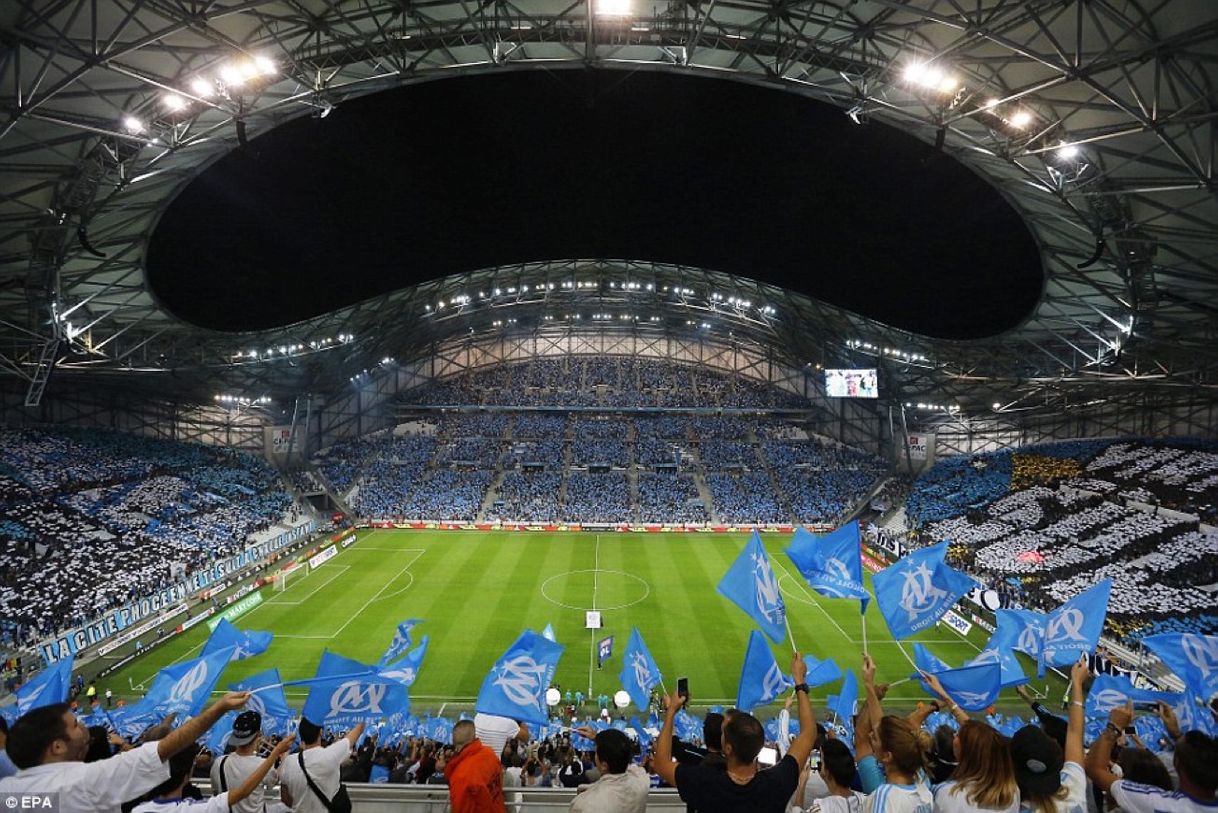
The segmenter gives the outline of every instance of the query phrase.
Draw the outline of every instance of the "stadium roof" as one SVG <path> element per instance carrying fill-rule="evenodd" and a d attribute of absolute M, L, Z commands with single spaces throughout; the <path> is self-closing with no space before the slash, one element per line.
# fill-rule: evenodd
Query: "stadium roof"
<path fill-rule="evenodd" d="M 0 364 L 37 399 L 54 363 L 65 376 L 199 398 L 231 390 L 284 395 L 339 387 L 353 370 L 464 333 L 560 330 L 566 303 L 594 292 L 614 329 L 746 336 L 777 345 L 788 360 L 868 364 L 878 357 L 890 374 L 1004 404 L 1073 402 L 1153 391 L 1212 398 L 1218 345 L 1218 213 L 1214 179 L 1218 8 L 1211 0 L 1047 2 L 1017 0 L 807 3 L 718 0 L 657 6 L 596 0 L 589 4 L 413 2 L 216 2 L 195 8 L 168 3 L 29 0 L 0 9 L 0 93 L 9 116 L 0 136 Z M 712 268 L 657 264 L 658 257 L 581 261 L 563 257 L 485 268 L 428 281 L 286 328 L 245 335 L 202 329 L 173 315 L 153 294 L 144 271 L 150 236 L 173 197 L 210 164 L 256 136 L 298 116 L 323 116 L 354 97 L 463 74 L 588 68 L 718 77 L 792 91 L 835 106 L 850 121 L 891 124 L 958 159 L 993 185 L 1021 215 L 1040 247 L 1046 281 L 1039 303 L 1024 323 L 992 339 L 962 342 L 928 339 L 796 293 Z"/>

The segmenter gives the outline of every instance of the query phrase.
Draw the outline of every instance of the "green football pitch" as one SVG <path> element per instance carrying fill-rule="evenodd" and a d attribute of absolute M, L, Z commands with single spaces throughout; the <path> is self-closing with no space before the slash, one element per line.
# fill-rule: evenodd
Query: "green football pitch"
<path fill-rule="evenodd" d="M 283 590 L 263 587 L 264 602 L 234 621 L 239 628 L 274 632 L 274 642 L 265 654 L 229 665 L 217 688 L 275 665 L 285 680 L 311 677 L 324 649 L 365 662 L 376 662 L 387 646 L 399 621 L 422 618 L 412 637 L 430 636 L 430 645 L 411 695 L 414 712 L 470 707 L 492 663 L 526 627 L 540 631 L 550 622 L 565 649 L 554 681 L 565 689 L 612 695 L 617 691 L 623 651 L 633 625 L 641 631 L 671 690 L 679 676 L 687 676 L 694 705 L 733 703 L 752 621 L 714 588 L 744 544 L 745 535 L 422 531 L 376 529 L 359 531 L 359 540 L 316 569 L 294 573 Z M 858 671 L 864 635 L 857 601 L 823 598 L 808 588 L 781 551 L 789 537 L 772 533 L 764 538 L 786 602 L 793 638 L 801 651 Z M 197 656 L 209 632 L 202 623 L 101 680 L 98 686 L 134 700 L 162 667 Z M 887 629 L 873 602 L 865 615 L 867 643 L 881 681 L 897 681 L 911 674 L 911 665 Z M 975 626 L 967 639 L 943 624 L 903 643 L 908 653 L 917 640 L 949 664 L 958 665 L 977 654 L 987 634 Z M 904 708 L 924 697 L 916 681 L 893 686 L 888 697 Z M 597 670 L 593 650 L 595 639 L 614 635 L 613 655 Z M 597 633 L 584 629 L 585 610 L 601 610 L 604 628 Z M 771 645 L 785 672 L 790 664 L 790 643 Z M 1060 698 L 1061 683 L 1036 682 L 1034 688 Z M 300 704 L 308 690 L 288 687 L 289 702 Z M 814 700 L 838 691 L 835 683 L 812 690 Z"/>

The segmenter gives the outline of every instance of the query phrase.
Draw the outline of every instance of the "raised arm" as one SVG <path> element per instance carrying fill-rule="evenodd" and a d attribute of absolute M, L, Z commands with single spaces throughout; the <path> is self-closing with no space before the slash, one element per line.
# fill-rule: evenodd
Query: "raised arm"
<path fill-rule="evenodd" d="M 795 693 L 797 698 L 800 727 L 800 733 L 791 743 L 788 753 L 802 768 L 816 743 L 816 724 L 808 693 L 808 688 L 806 684 L 807 666 L 800 653 L 796 652 L 792 656 L 792 675 L 796 683 Z"/>
<path fill-rule="evenodd" d="M 226 712 L 243 707 L 250 696 L 250 692 L 229 692 L 209 707 L 174 730 L 158 741 L 157 754 L 162 761 L 167 760 L 204 735 Z"/>
<path fill-rule="evenodd" d="M 672 740 L 675 716 L 682 706 L 685 699 L 680 695 L 675 693 L 663 696 L 663 701 L 665 705 L 665 719 L 656 743 L 654 765 L 655 773 L 666 783 L 671 786 L 676 787 L 676 766 L 672 759 Z"/>
<path fill-rule="evenodd" d="M 354 752 L 359 741 L 365 729 L 365 723 L 361 721 L 348 732 L 346 736 L 350 746 L 350 750 Z"/>
<path fill-rule="evenodd" d="M 1085 751 L 1083 743 L 1085 724 L 1084 718 L 1085 696 L 1083 685 L 1089 676 L 1086 657 L 1082 656 L 1071 668 L 1071 698 L 1069 704 L 1067 733 L 1064 754 L 1065 761 L 1083 765 Z"/>
<path fill-rule="evenodd" d="M 1132 702 L 1127 700 L 1126 704 L 1111 710 L 1109 722 L 1104 730 L 1095 740 L 1086 756 L 1085 769 L 1088 777 L 1094 785 L 1107 792 L 1112 784 L 1120 778 L 1111 771 L 1110 763 L 1113 746 L 1120 735 L 1133 719 Z"/>
<path fill-rule="evenodd" d="M 970 718 L 967 712 L 960 708 L 958 704 L 953 700 L 943 687 L 937 676 L 932 673 L 921 671 L 922 678 L 941 701 L 944 709 L 952 713 L 953 717 L 961 724 L 967 722 Z"/>

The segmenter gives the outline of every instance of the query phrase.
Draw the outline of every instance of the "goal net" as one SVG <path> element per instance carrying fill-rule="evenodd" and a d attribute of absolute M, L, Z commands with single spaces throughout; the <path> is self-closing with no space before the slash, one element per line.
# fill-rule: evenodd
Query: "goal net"
<path fill-rule="evenodd" d="M 272 577 L 273 590 L 276 592 L 281 592 L 287 589 L 291 581 L 294 581 L 293 575 L 296 568 L 284 569 L 276 572 Z"/>

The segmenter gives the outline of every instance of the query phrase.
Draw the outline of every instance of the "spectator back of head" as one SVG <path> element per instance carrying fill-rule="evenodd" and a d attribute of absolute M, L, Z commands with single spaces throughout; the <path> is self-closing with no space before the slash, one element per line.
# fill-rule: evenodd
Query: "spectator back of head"
<path fill-rule="evenodd" d="M 299 742 L 303 745 L 312 745 L 318 742 L 321 735 L 321 727 L 306 718 L 302 718 L 298 727 Z"/>
<path fill-rule="evenodd" d="M 1218 790 L 1218 740 L 1196 730 L 1185 733 L 1177 745 L 1174 758 L 1175 767 L 1182 781 L 1186 779 L 1204 793 L 1214 795 Z"/>
<path fill-rule="evenodd" d="M 65 716 L 69 709 L 67 704 L 60 703 L 40 707 L 32 710 L 23 715 L 13 724 L 8 736 L 6 751 L 13 762 L 20 770 L 42 764 L 47 749 L 58 740 L 67 740 Z"/>
<path fill-rule="evenodd" d="M 755 760 L 764 743 L 764 729 L 758 720 L 750 714 L 739 711 L 730 716 L 724 723 L 722 729 L 723 748 L 725 756 L 733 759 L 739 764 L 750 764 Z"/>
<path fill-rule="evenodd" d="M 629 737 L 624 732 L 610 728 L 597 733 L 595 738 L 597 759 L 607 764 L 609 774 L 620 774 L 625 772 L 630 762 L 633 750 Z"/>
<path fill-rule="evenodd" d="M 822 750 L 822 756 L 824 771 L 838 786 L 849 787 L 855 775 L 856 765 L 853 755 L 848 747 L 842 742 L 836 739 L 828 739 L 823 741 Z"/>

